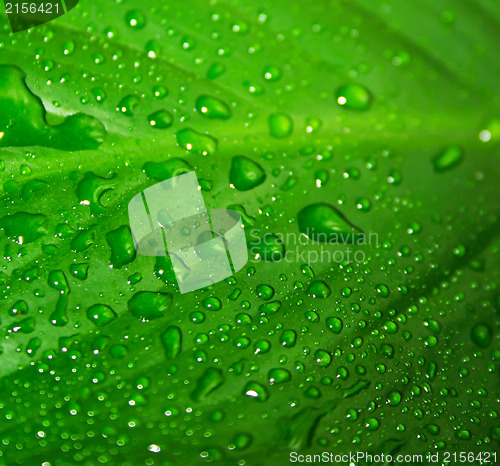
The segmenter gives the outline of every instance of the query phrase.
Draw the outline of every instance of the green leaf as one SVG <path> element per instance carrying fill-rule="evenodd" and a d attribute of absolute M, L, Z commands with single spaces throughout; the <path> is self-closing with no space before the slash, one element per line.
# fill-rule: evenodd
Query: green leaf
<path fill-rule="evenodd" d="M 365 452 L 384 455 L 497 451 L 500 434 L 497 408 L 500 334 L 499 141 L 499 5 L 492 0 L 470 2 L 422 1 L 241 2 L 81 1 L 72 11 L 35 29 L 12 34 L 5 14 L 0 19 L 0 241 L 4 259 L 0 276 L 3 339 L 0 369 L 1 460 L 8 464 L 218 464 L 289 465 L 291 450 L 301 454 Z M 163 180 L 195 169 L 208 209 L 232 208 L 242 214 L 250 256 L 249 264 L 229 279 L 192 293 L 180 294 L 169 258 L 135 255 L 129 225 L 127 204 L 136 194 Z"/>

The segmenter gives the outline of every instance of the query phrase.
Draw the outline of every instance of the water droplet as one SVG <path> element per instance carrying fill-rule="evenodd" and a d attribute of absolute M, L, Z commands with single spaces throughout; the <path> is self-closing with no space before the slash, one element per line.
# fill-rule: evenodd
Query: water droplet
<path fill-rule="evenodd" d="M 35 338 L 30 339 L 26 347 L 26 353 L 31 357 L 33 357 L 42 344 L 42 340 L 38 337 L 33 337 Z"/>
<path fill-rule="evenodd" d="M 42 61 L 42 66 L 45 72 L 46 71 L 52 71 L 55 65 L 54 61 L 49 59 L 47 59 Z"/>
<path fill-rule="evenodd" d="M 341 212 L 331 205 L 324 203 L 316 203 L 303 208 L 298 214 L 299 231 L 316 241 L 325 242 L 331 242 L 335 240 L 339 242 L 351 242 L 359 229 L 349 222 Z"/>
<path fill-rule="evenodd" d="M 214 154 L 217 148 L 217 140 L 211 136 L 197 132 L 189 128 L 182 129 L 176 133 L 177 143 L 188 151 L 195 153 L 199 153 L 203 155 L 210 155 Z"/>
<path fill-rule="evenodd" d="M 375 288 L 378 295 L 379 296 L 383 298 L 387 298 L 389 296 L 390 292 L 389 288 L 384 284 L 377 284 Z"/>
<path fill-rule="evenodd" d="M 205 321 L 205 315 L 203 312 L 199 311 L 194 311 L 190 313 L 189 318 L 190 321 L 196 324 L 199 324 Z"/>
<path fill-rule="evenodd" d="M 122 359 L 126 357 L 128 353 L 128 350 L 126 346 L 119 344 L 114 344 L 109 347 L 109 352 L 112 357 L 118 359 Z"/>
<path fill-rule="evenodd" d="M 269 398 L 269 394 L 266 388 L 262 384 L 255 382 L 248 382 L 243 391 L 244 395 L 252 398 L 257 401 L 261 402 L 265 402 Z"/>
<path fill-rule="evenodd" d="M 125 21 L 128 26 L 134 29 L 142 29 L 146 24 L 146 17 L 144 13 L 142 11 L 134 9 L 127 12 L 125 16 Z"/>
<path fill-rule="evenodd" d="M 464 156 L 463 150 L 458 146 L 449 146 L 436 155 L 432 160 L 432 162 L 434 169 L 437 173 L 441 173 L 453 168 L 460 164 Z"/>
<path fill-rule="evenodd" d="M 256 162 L 244 156 L 234 156 L 232 162 L 229 179 L 231 184 L 237 189 L 241 191 L 246 191 L 255 188 L 264 182 L 266 178 L 266 174 L 260 165 Z"/>
<path fill-rule="evenodd" d="M 69 41 L 64 42 L 63 47 L 63 54 L 66 55 L 72 55 L 75 49 L 76 44 L 75 43 L 75 42 L 71 40 L 67 40 Z"/>
<path fill-rule="evenodd" d="M 471 437 L 470 431 L 469 431 L 465 429 L 461 429 L 457 431 L 456 430 L 455 436 L 460 439 L 463 440 L 469 440 Z"/>
<path fill-rule="evenodd" d="M 270 116 L 268 121 L 270 133 L 271 136 L 275 138 L 285 138 L 291 135 L 293 128 L 293 122 L 291 118 L 287 114 L 283 113 L 278 113 Z"/>
<path fill-rule="evenodd" d="M 389 173 L 387 179 L 388 182 L 393 185 L 396 186 L 400 185 L 402 180 L 402 176 L 400 172 L 396 170 L 393 169 L 389 171 Z"/>
<path fill-rule="evenodd" d="M 291 347 L 295 346 L 296 342 L 296 333 L 293 329 L 289 329 L 283 331 L 280 337 L 280 342 L 282 346 L 287 347 Z"/>
<path fill-rule="evenodd" d="M 391 406 L 396 406 L 401 402 L 402 398 L 402 396 L 400 392 L 396 390 L 392 390 L 387 396 L 387 403 Z"/>
<path fill-rule="evenodd" d="M 491 119 L 479 133 L 479 138 L 481 142 L 486 143 L 492 141 L 497 141 L 500 137 L 500 119 L 496 118 Z"/>
<path fill-rule="evenodd" d="M 85 250 L 89 247 L 94 244 L 93 232 L 84 230 L 76 235 L 71 242 L 71 249 L 77 252 L 81 252 Z"/>
<path fill-rule="evenodd" d="M 328 367 L 331 363 L 331 354 L 324 350 L 319 349 L 321 350 L 316 350 L 314 354 L 314 359 L 317 365 L 321 367 Z"/>
<path fill-rule="evenodd" d="M 389 359 L 392 359 L 394 356 L 394 348 L 393 346 L 389 344 L 383 343 L 380 347 L 380 353 L 382 354 Z M 385 371 L 385 366 L 381 365 L 381 369 L 383 367 L 383 374 Z"/>
<path fill-rule="evenodd" d="M 326 324 L 330 331 L 331 331 L 336 334 L 338 334 L 342 331 L 343 325 L 343 323 L 341 319 L 337 317 L 328 317 L 326 320 Z"/>
<path fill-rule="evenodd" d="M 152 162 L 146 162 L 143 167 L 143 169 L 146 173 L 149 178 L 162 181 L 168 179 L 178 176 L 182 174 L 188 173 L 194 170 L 192 166 L 188 164 L 185 160 L 178 158 L 173 158 L 163 162 L 156 163 Z"/>
<path fill-rule="evenodd" d="M 321 397 L 322 396 L 321 392 L 317 387 L 311 386 L 312 387 L 308 387 L 304 392 L 304 396 L 311 399 L 317 399 Z"/>
<path fill-rule="evenodd" d="M 422 228 L 420 224 L 416 222 L 411 222 L 408 227 L 407 229 L 407 233 L 411 235 L 420 233 Z"/>
<path fill-rule="evenodd" d="M 129 227 L 125 225 L 106 234 L 106 240 L 111 248 L 111 252 L 110 263 L 114 266 L 112 267 L 118 269 L 134 260 L 136 256 L 136 250 L 133 238 Z"/>
<path fill-rule="evenodd" d="M 280 237 L 273 234 L 265 234 L 263 238 L 255 237 L 257 235 L 252 235 L 253 239 L 249 242 L 250 250 L 250 254 L 255 257 L 259 257 L 265 261 L 280 261 L 284 257 L 285 251 L 285 247 Z"/>
<path fill-rule="evenodd" d="M 346 109 L 361 110 L 367 110 L 371 107 L 372 98 L 370 93 L 367 88 L 359 84 L 353 83 L 345 85 L 338 88 L 336 92 L 336 100 L 339 105 Z"/>
<path fill-rule="evenodd" d="M 252 436 L 248 434 L 244 434 L 240 433 L 235 436 L 230 445 L 234 446 L 234 449 L 241 450 L 248 448 L 251 445 L 252 441 Z"/>
<path fill-rule="evenodd" d="M 83 263 L 80 263 L 76 264 L 71 264 L 70 267 L 70 274 L 79 280 L 86 280 L 87 278 L 88 268 L 88 264 Z"/>
<path fill-rule="evenodd" d="M 165 86 L 161 85 L 158 85 L 153 87 L 153 94 L 156 98 L 161 99 L 167 96 L 169 92 L 167 88 Z"/>
<path fill-rule="evenodd" d="M 291 375 L 289 371 L 284 369 L 271 369 L 268 374 L 268 379 L 270 384 L 277 384 L 287 382 L 291 379 Z"/>
<path fill-rule="evenodd" d="M 278 67 L 274 65 L 269 65 L 271 66 L 266 66 L 263 71 L 263 75 L 265 80 L 272 81 L 276 81 L 280 79 L 281 77 L 281 71 Z"/>
<path fill-rule="evenodd" d="M 396 324 L 392 321 L 386 321 L 383 327 L 383 328 L 386 333 L 393 334 L 397 332 L 398 328 Z"/>
<path fill-rule="evenodd" d="M 312 283 L 309 288 L 307 292 L 309 296 L 313 296 L 315 298 L 326 298 L 331 295 L 331 290 L 325 282 L 318 280 Z"/>
<path fill-rule="evenodd" d="M 70 291 L 70 288 L 65 275 L 63 271 L 59 270 L 54 270 L 49 273 L 48 281 L 48 285 L 59 292 L 59 296 L 55 308 L 50 317 L 50 322 L 56 326 L 63 326 L 67 324 L 68 320 L 66 313 L 68 302 L 68 295 Z"/>
<path fill-rule="evenodd" d="M 102 211 L 104 206 L 102 205 L 100 200 L 103 194 L 113 189 L 116 183 L 115 176 L 111 176 L 110 178 L 104 178 L 96 175 L 90 171 L 85 173 L 83 179 L 77 184 L 76 192 L 80 204 L 89 205 L 92 212 L 98 212 Z"/>
<path fill-rule="evenodd" d="M 91 92 L 98 103 L 101 104 L 105 101 L 107 96 L 104 90 L 100 88 L 93 88 Z"/>
<path fill-rule="evenodd" d="M 65 275 L 63 271 L 59 270 L 54 270 L 49 273 L 48 281 L 48 285 L 52 288 L 60 292 L 60 294 L 65 294 L 69 293 L 70 288 Z"/>
<path fill-rule="evenodd" d="M 9 313 L 12 316 L 28 314 L 28 307 L 27 303 L 23 300 L 17 300 L 14 305 L 10 308 Z"/>
<path fill-rule="evenodd" d="M 493 334 L 491 328 L 487 324 L 483 323 L 478 323 L 474 325 L 471 331 L 471 338 L 474 343 L 481 348 L 486 348 L 490 346 Z"/>
<path fill-rule="evenodd" d="M 206 398 L 209 394 L 213 392 L 217 389 L 223 384 L 225 380 L 223 376 L 222 371 L 218 369 L 210 367 L 206 369 L 204 373 L 197 381 L 195 390 L 191 393 L 191 398 L 196 402 L 200 401 Z"/>
<path fill-rule="evenodd" d="M 215 79 L 221 75 L 226 71 L 226 67 L 222 64 L 218 63 L 213 63 L 209 68 L 207 71 L 207 79 L 211 80 Z"/>
<path fill-rule="evenodd" d="M 128 302 L 128 309 L 134 316 L 146 320 L 150 320 L 162 317 L 170 308 L 172 304 L 172 296 L 167 293 L 153 292 L 141 291 L 134 294 L 134 295 Z"/>
<path fill-rule="evenodd" d="M 25 73 L 17 67 L 8 65 L 0 65 L 0 107 L 2 111 L 0 115 L 0 146 L 27 146 L 32 145 L 50 147 L 66 151 L 97 149 L 104 139 L 107 133 L 103 124 L 95 118 L 82 113 L 78 113 L 62 118 L 57 126 L 48 125 L 46 119 L 47 113 L 41 99 L 30 91 L 25 82 Z"/>
<path fill-rule="evenodd" d="M 293 188 L 298 182 L 299 181 L 297 177 L 293 176 L 289 176 L 286 180 L 284 184 L 280 187 L 281 190 L 286 191 L 287 191 Z"/>
<path fill-rule="evenodd" d="M 105 59 L 105 57 L 100 53 L 96 53 L 92 55 L 92 61 L 96 64 L 100 64 L 104 63 Z"/>
<path fill-rule="evenodd" d="M 377 430 L 380 424 L 378 420 L 375 418 L 367 418 L 369 419 L 365 419 L 364 422 L 365 428 L 369 431 L 373 431 Z"/>
<path fill-rule="evenodd" d="M 116 318 L 116 314 L 112 308 L 104 304 L 96 304 L 88 308 L 87 313 L 87 318 L 97 326 L 104 326 L 112 321 Z"/>
<path fill-rule="evenodd" d="M 437 435 L 440 433 L 440 429 L 438 425 L 434 424 L 429 424 L 425 427 L 426 429 L 426 431 L 430 433 L 432 435 Z"/>
<path fill-rule="evenodd" d="M 245 34 L 248 32 L 249 28 L 249 26 L 247 22 L 243 21 L 238 21 L 232 25 L 232 31 L 239 34 Z"/>
<path fill-rule="evenodd" d="M 221 119 L 225 120 L 230 118 L 231 114 L 231 111 L 227 104 L 221 100 L 207 95 L 202 95 L 197 99 L 196 104 L 196 108 L 199 113 L 203 116 L 210 119 Z"/>
<path fill-rule="evenodd" d="M 154 128 L 159 129 L 166 129 L 173 125 L 173 117 L 171 113 L 166 110 L 159 110 L 147 116 L 149 124 Z"/>
<path fill-rule="evenodd" d="M 128 95 L 121 100 L 117 105 L 116 110 L 128 116 L 134 116 L 134 111 L 139 104 L 140 100 L 137 96 L 133 95 Z"/>
<path fill-rule="evenodd" d="M 271 345 L 267 340 L 258 340 L 254 345 L 254 354 L 263 354 L 269 352 Z"/>
<path fill-rule="evenodd" d="M 165 350 L 165 354 L 167 359 L 174 359 L 178 355 L 181 350 L 182 337 L 182 333 L 179 327 L 175 326 L 169 326 L 160 336 L 161 340 Z"/>
<path fill-rule="evenodd" d="M 19 244 L 26 244 L 34 241 L 44 236 L 47 232 L 48 219 L 45 215 L 39 214 L 32 214 L 25 212 L 17 212 L 17 213 L 0 218 L 0 227 L 3 228 L 7 236 L 12 238 L 16 238 Z"/>
<path fill-rule="evenodd" d="M 35 329 L 35 319 L 31 317 L 27 318 L 16 322 L 10 325 L 7 329 L 7 333 L 18 333 L 27 334 L 32 333 Z"/>
<path fill-rule="evenodd" d="M 220 300 L 218 298 L 214 297 L 209 297 L 211 298 L 206 298 L 203 302 L 203 306 L 208 309 L 214 311 L 218 311 L 222 308 L 222 304 Z"/>
<path fill-rule="evenodd" d="M 283 304 L 279 301 L 273 301 L 268 303 L 260 305 L 259 307 L 259 311 L 261 315 L 269 315 L 277 313 L 281 308 Z"/>
<path fill-rule="evenodd" d="M 366 212 L 370 211 L 371 207 L 371 203 L 369 199 L 367 198 L 359 198 L 356 202 L 356 207 L 360 210 L 364 212 Z"/>
<path fill-rule="evenodd" d="M 274 290 L 271 286 L 263 284 L 261 284 L 257 286 L 256 290 L 257 294 L 260 298 L 264 300 L 268 300 L 272 298 L 274 294 Z"/>
<path fill-rule="evenodd" d="M 162 49 L 161 48 L 160 44 L 155 40 L 150 40 L 146 43 L 145 48 L 148 57 L 152 59 L 155 59 L 160 54 Z"/>
<path fill-rule="evenodd" d="M 191 50 L 196 46 L 196 42 L 193 38 L 185 36 L 181 38 L 180 43 L 182 49 L 187 51 Z"/>

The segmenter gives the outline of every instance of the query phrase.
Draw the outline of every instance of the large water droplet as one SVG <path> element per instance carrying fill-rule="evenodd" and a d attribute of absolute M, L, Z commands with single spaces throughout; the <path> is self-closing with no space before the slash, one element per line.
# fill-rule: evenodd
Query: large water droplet
<path fill-rule="evenodd" d="M 471 331 L 471 338 L 474 343 L 481 348 L 487 348 L 491 344 L 492 336 L 492 330 L 487 324 L 483 323 L 475 324 Z"/>
<path fill-rule="evenodd" d="M 32 242 L 46 234 L 48 221 L 47 217 L 41 214 L 32 214 L 24 212 L 17 212 L 17 213 L 0 218 L 0 227 L 4 229 L 8 237 L 16 238 L 19 244 L 23 244 Z"/>
<path fill-rule="evenodd" d="M 352 242 L 359 231 L 360 230 L 347 220 L 343 214 L 334 207 L 325 203 L 316 203 L 303 208 L 298 214 L 298 222 L 300 231 L 309 237 L 317 241 L 326 242 L 331 242 L 335 240 L 338 242 Z"/>
<path fill-rule="evenodd" d="M 203 134 L 189 128 L 182 129 L 176 133 L 177 143 L 188 151 L 195 153 L 199 153 L 203 155 L 210 155 L 214 154 L 217 148 L 217 140 L 209 135 Z"/>
<path fill-rule="evenodd" d="M 166 129 L 173 125 L 173 117 L 171 113 L 166 110 L 162 109 L 157 111 L 153 113 L 148 116 L 148 121 L 151 126 L 156 129 Z"/>
<path fill-rule="evenodd" d="M 106 236 L 106 240 L 111 248 L 111 253 L 110 262 L 114 268 L 118 268 L 118 269 L 134 260 L 136 256 L 136 250 L 133 238 L 129 226 L 123 225 L 117 229 L 107 233 Z"/>
<path fill-rule="evenodd" d="M 225 120 L 231 117 L 231 111 L 229 107 L 226 103 L 219 99 L 206 95 L 202 95 L 197 99 L 196 104 L 196 108 L 199 113 L 203 116 L 210 119 L 221 119 Z"/>
<path fill-rule="evenodd" d="M 270 133 L 271 136 L 275 138 L 285 138 L 292 134 L 293 128 L 293 122 L 291 118 L 287 114 L 283 113 L 278 113 L 270 116 L 268 121 Z"/>
<path fill-rule="evenodd" d="M 268 379 L 270 384 L 277 384 L 287 382 L 291 379 L 291 375 L 289 371 L 284 369 L 271 369 L 268 374 Z"/>
<path fill-rule="evenodd" d="M 247 396 L 252 398 L 257 401 L 261 402 L 265 402 L 269 398 L 269 394 L 266 388 L 262 384 L 255 382 L 250 382 L 244 387 L 243 393 Z"/>
<path fill-rule="evenodd" d="M 111 307 L 104 304 L 96 304 L 87 309 L 87 318 L 97 326 L 104 326 L 112 321 L 116 318 L 116 314 Z"/>
<path fill-rule="evenodd" d="M 135 108 L 137 107 L 140 102 L 140 100 L 137 96 L 133 95 L 129 95 L 125 97 L 117 104 L 116 110 L 128 116 L 133 116 Z"/>
<path fill-rule="evenodd" d="M 207 397 L 211 393 L 217 389 L 223 384 L 225 380 L 221 370 L 212 367 L 206 369 L 204 373 L 197 381 L 195 390 L 191 394 L 192 399 L 197 402 Z"/>
<path fill-rule="evenodd" d="M 168 179 L 193 171 L 193 167 L 184 160 L 179 158 L 173 158 L 163 162 L 156 163 L 154 162 L 146 162 L 143 167 L 143 169 L 146 173 L 149 178 L 162 181 Z"/>
<path fill-rule="evenodd" d="M 133 315 L 144 320 L 150 320 L 162 317 L 170 309 L 172 302 L 172 296 L 167 293 L 153 292 L 141 291 L 134 294 L 134 295 L 128 302 L 128 309 Z"/>
<path fill-rule="evenodd" d="M 432 163 L 436 172 L 441 173 L 453 168 L 460 164 L 463 158 L 464 154 L 462 149 L 458 146 L 450 146 L 445 148 L 432 159 Z"/>
<path fill-rule="evenodd" d="M 97 149 L 105 139 L 107 133 L 103 124 L 95 118 L 82 113 L 78 113 L 65 117 L 60 124 L 52 126 L 48 124 L 46 119 L 47 113 L 41 99 L 32 93 L 26 85 L 24 72 L 15 66 L 5 65 L 0 65 L 0 107 L 2 111 L 0 115 L 0 147 L 32 145 L 50 147 L 66 151 Z"/>
<path fill-rule="evenodd" d="M 128 26 L 133 29 L 142 29 L 146 24 L 146 17 L 144 13 L 140 10 L 135 9 L 127 12 L 125 16 L 125 21 Z"/>
<path fill-rule="evenodd" d="M 282 346 L 287 347 L 291 347 L 295 346 L 296 342 L 296 333 L 293 329 L 289 329 L 283 331 L 280 337 L 280 342 Z"/>
<path fill-rule="evenodd" d="M 342 107 L 347 109 L 360 110 L 367 110 L 370 108 L 372 99 L 371 95 L 367 88 L 359 84 L 353 83 L 345 85 L 338 88 L 336 92 L 336 102 Z"/>
<path fill-rule="evenodd" d="M 326 320 L 326 324 L 330 331 L 331 331 L 336 334 L 340 333 L 343 327 L 343 323 L 341 319 L 337 317 L 328 317 Z"/>
<path fill-rule="evenodd" d="M 326 298 L 331 295 L 331 290 L 325 282 L 318 280 L 312 283 L 309 288 L 307 292 L 309 296 L 312 296 L 316 298 Z"/>
<path fill-rule="evenodd" d="M 161 340 L 163 344 L 165 350 L 165 354 L 167 359 L 172 359 L 176 357 L 179 353 L 181 349 L 182 338 L 182 334 L 180 328 L 176 326 L 169 326 L 160 336 Z"/>
<path fill-rule="evenodd" d="M 266 175 L 262 167 L 256 162 L 244 156 L 234 156 L 232 162 L 229 179 L 231 184 L 237 189 L 241 191 L 246 191 L 256 187 L 263 183 L 266 179 Z"/>

